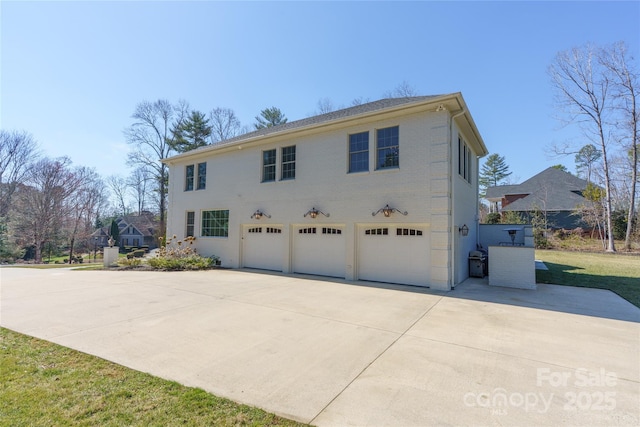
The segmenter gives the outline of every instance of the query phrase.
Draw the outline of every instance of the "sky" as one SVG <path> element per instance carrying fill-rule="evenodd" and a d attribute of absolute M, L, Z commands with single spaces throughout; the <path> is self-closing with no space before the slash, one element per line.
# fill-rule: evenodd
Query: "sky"
<path fill-rule="evenodd" d="M 216 107 L 232 108 L 243 124 L 251 126 L 262 109 L 276 105 L 290 121 L 312 116 L 320 99 L 329 98 L 335 107 L 348 107 L 356 97 L 376 101 L 406 80 L 420 96 L 461 92 L 490 153 L 503 155 L 512 173 L 511 183 L 521 182 L 552 165 L 563 164 L 571 171 L 575 170 L 573 159 L 548 157 L 549 147 L 566 141 L 581 142 L 578 128 L 561 126 L 547 70 L 558 52 L 589 43 L 603 45 L 624 40 L 636 58 L 640 48 L 640 2 L 518 1 L 309 2 L 121 1 L 4 1 L 0 2 L 0 129 L 26 131 L 32 134 L 48 157 L 69 156 L 75 165 L 93 167 L 99 174 L 127 176 L 132 169 L 125 164 L 129 147 L 122 131 L 133 123 L 131 116 L 138 102 L 165 99 L 174 102 L 185 99 L 192 108 L 206 113 Z"/>

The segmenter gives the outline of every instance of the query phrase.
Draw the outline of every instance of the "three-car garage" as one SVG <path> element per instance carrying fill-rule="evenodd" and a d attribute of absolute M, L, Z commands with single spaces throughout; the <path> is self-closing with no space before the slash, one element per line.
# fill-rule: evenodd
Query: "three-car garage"
<path fill-rule="evenodd" d="M 427 286 L 429 278 L 429 229 L 427 224 L 402 224 L 398 225 L 378 224 L 355 224 L 350 234 L 344 224 L 292 225 L 287 229 L 282 225 L 251 225 L 243 225 L 242 240 L 242 263 L 243 267 L 276 271 L 289 271 L 297 273 L 342 278 L 347 277 L 347 269 L 354 265 L 354 278 L 361 280 L 423 286 Z"/>

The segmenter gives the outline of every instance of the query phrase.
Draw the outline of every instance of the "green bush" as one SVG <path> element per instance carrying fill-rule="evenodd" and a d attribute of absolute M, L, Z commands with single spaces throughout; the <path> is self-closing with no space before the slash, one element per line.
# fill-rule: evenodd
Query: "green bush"
<path fill-rule="evenodd" d="M 486 223 L 489 224 L 499 224 L 501 221 L 501 217 L 499 213 L 494 213 L 496 212 L 487 214 L 486 219 Z"/>
<path fill-rule="evenodd" d="M 128 256 L 125 258 L 119 258 L 117 264 L 122 267 L 136 267 L 142 265 L 142 259 L 138 258 L 129 258 Z"/>
<path fill-rule="evenodd" d="M 213 259 L 194 254 L 189 256 L 179 258 L 163 257 L 156 257 L 148 259 L 148 264 L 155 269 L 167 271 L 190 270 L 199 270 L 211 268 L 213 265 Z"/>
<path fill-rule="evenodd" d="M 198 255 L 192 245 L 196 237 L 188 237 L 183 240 L 179 240 L 172 243 L 171 239 L 167 240 L 166 244 L 159 249 L 155 257 L 148 259 L 147 264 L 155 269 L 167 271 L 188 270 L 198 270 L 207 269 L 219 264 L 217 256 L 208 258 Z"/>

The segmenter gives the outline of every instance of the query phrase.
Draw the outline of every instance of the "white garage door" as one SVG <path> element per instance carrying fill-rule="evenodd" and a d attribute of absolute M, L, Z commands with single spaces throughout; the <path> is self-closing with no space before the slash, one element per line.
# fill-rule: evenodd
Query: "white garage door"
<path fill-rule="evenodd" d="M 244 228 L 243 237 L 243 267 L 269 270 L 282 271 L 283 263 L 283 247 L 284 241 L 282 233 L 282 226 L 248 226 Z"/>
<path fill-rule="evenodd" d="M 344 226 L 326 226 L 313 226 L 295 227 L 294 232 L 293 263 L 293 271 L 297 273 L 302 273 L 344 278 L 346 261 L 345 258 L 345 241 Z"/>
<path fill-rule="evenodd" d="M 359 227 L 358 236 L 358 278 L 363 280 L 424 286 L 428 286 L 429 276 L 429 240 L 426 225 L 406 225 L 396 226 L 380 225 L 374 226 Z"/>

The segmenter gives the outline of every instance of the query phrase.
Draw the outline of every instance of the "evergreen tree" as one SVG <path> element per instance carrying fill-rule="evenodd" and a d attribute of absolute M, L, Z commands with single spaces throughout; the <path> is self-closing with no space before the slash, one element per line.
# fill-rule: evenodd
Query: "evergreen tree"
<path fill-rule="evenodd" d="M 588 144 L 583 146 L 575 156 L 576 171 L 579 175 L 584 176 L 589 183 L 591 180 L 591 173 L 593 169 L 594 165 L 600 159 L 602 155 L 600 151 L 592 144 Z"/>
<path fill-rule="evenodd" d="M 505 161 L 505 157 L 501 156 L 496 153 L 488 156 L 481 169 L 479 179 L 482 195 L 486 194 L 486 188 L 492 186 L 496 186 L 512 173 L 509 171 L 509 167 Z"/>
<path fill-rule="evenodd" d="M 254 126 L 256 130 L 270 127 L 275 126 L 286 123 L 288 120 L 278 107 L 271 107 L 271 108 L 267 108 L 261 111 L 260 116 L 255 116 L 256 122 Z"/>
<path fill-rule="evenodd" d="M 115 241 L 115 245 L 119 245 L 119 228 L 117 222 L 114 220 L 112 220 L 110 228 L 110 235 L 113 239 Z"/>
<path fill-rule="evenodd" d="M 212 127 L 209 123 L 209 119 L 202 113 L 194 110 L 190 112 L 189 116 L 183 121 L 175 123 L 172 132 L 174 137 L 171 144 L 173 149 L 181 153 L 188 151 L 207 145 L 207 139 L 212 135 Z"/>

